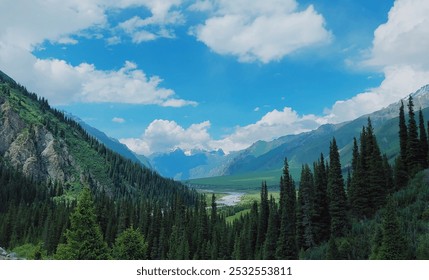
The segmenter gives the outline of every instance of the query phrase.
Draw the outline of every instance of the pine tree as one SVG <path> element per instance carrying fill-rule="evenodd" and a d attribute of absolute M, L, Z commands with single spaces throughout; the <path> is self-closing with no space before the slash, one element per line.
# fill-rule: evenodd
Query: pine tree
<path fill-rule="evenodd" d="M 424 119 L 423 114 L 421 109 L 420 107 L 419 114 L 419 130 L 420 150 L 420 155 L 419 153 L 420 159 L 420 163 L 423 169 L 428 167 L 428 160 L 427 162 L 429 148 L 428 143 L 427 133 L 426 132 Z"/>
<path fill-rule="evenodd" d="M 66 233 L 66 243 L 58 245 L 56 258 L 62 259 L 83 260 L 104 260 L 109 258 L 107 243 L 104 242 L 100 227 L 97 221 L 94 204 L 89 188 L 84 187 L 78 199 L 78 204 L 70 218 L 70 228 Z"/>
<path fill-rule="evenodd" d="M 257 253 L 261 253 L 262 247 L 265 241 L 265 237 L 267 232 L 269 215 L 269 207 L 268 194 L 267 185 L 265 181 L 262 183 L 261 190 L 261 198 L 259 215 L 258 232 L 257 240 L 256 245 Z"/>
<path fill-rule="evenodd" d="M 384 204 L 387 191 L 386 190 L 386 180 L 385 169 L 384 169 L 382 156 L 372 127 L 371 121 L 368 117 L 367 134 L 366 132 L 368 151 L 368 174 L 369 182 L 368 199 L 369 205 L 368 210 L 368 216 L 371 217 L 375 214 L 376 210 L 380 209 Z"/>
<path fill-rule="evenodd" d="M 264 242 L 262 258 L 266 260 L 274 260 L 276 257 L 276 247 L 278 238 L 279 220 L 277 208 L 276 203 L 273 197 L 271 195 L 270 200 L 270 208 L 269 215 L 267 232 L 266 237 Z"/>
<path fill-rule="evenodd" d="M 387 190 L 386 166 L 384 165 L 380 150 L 372 127 L 371 121 L 368 117 L 368 123 L 367 127 L 363 127 L 360 139 L 360 152 L 355 138 L 354 143 L 352 165 L 352 170 L 351 189 L 349 193 L 349 200 L 353 216 L 359 219 L 367 218 L 371 218 L 374 214 L 384 203 Z"/>
<path fill-rule="evenodd" d="M 299 198 L 301 214 L 301 220 L 297 222 L 302 226 L 303 242 L 302 247 L 305 249 L 313 247 L 315 244 L 314 229 L 313 225 L 314 215 L 314 183 L 313 176 L 310 169 L 307 164 L 302 166 L 299 194 Z"/>
<path fill-rule="evenodd" d="M 408 137 L 408 130 L 405 117 L 403 100 L 401 104 L 399 112 L 399 130 L 400 150 L 400 154 L 395 162 L 394 171 L 395 187 L 397 190 L 403 188 L 407 184 L 408 178 Z"/>
<path fill-rule="evenodd" d="M 392 198 L 390 198 L 387 203 L 383 220 L 382 229 L 382 241 L 380 249 L 379 258 L 387 260 L 400 260 L 406 258 L 406 251 L 407 249 L 406 240 L 402 232 L 399 221 L 397 216 L 394 202 Z"/>
<path fill-rule="evenodd" d="M 409 116 L 408 125 L 407 151 L 407 158 L 406 160 L 409 177 L 413 177 L 421 168 L 420 159 L 419 161 L 421 151 L 420 146 L 420 141 L 418 137 L 418 132 L 415 117 L 413 99 L 410 94 L 408 104 L 408 112 Z"/>
<path fill-rule="evenodd" d="M 119 260 L 141 260 L 146 258 L 147 249 L 148 245 L 143 236 L 141 232 L 137 229 L 130 227 L 117 236 L 113 249 L 113 258 Z"/>
<path fill-rule="evenodd" d="M 314 239 L 315 243 L 318 244 L 328 240 L 330 235 L 330 222 L 328 201 L 327 194 L 327 173 L 323 154 L 321 154 L 320 159 L 314 163 L 314 213 L 313 217 Z"/>
<path fill-rule="evenodd" d="M 352 176 L 350 186 L 350 191 L 348 191 L 348 196 L 351 209 L 353 215 L 359 219 L 365 217 L 368 203 L 366 192 L 367 185 L 365 181 L 366 181 L 366 177 L 364 173 L 363 161 L 361 159 L 361 154 L 360 154 L 356 138 L 354 138 L 354 142 L 352 164 Z M 361 134 L 361 140 L 363 135 Z"/>
<path fill-rule="evenodd" d="M 400 150 L 400 156 L 404 165 L 407 166 L 407 153 L 408 133 L 408 129 L 406 123 L 403 101 L 401 99 L 401 104 L 399 114 L 399 130 Z"/>
<path fill-rule="evenodd" d="M 284 160 L 283 174 L 280 180 L 280 207 L 279 211 L 280 215 L 280 222 L 279 237 L 277 243 L 276 255 L 278 259 L 286 260 L 297 259 L 298 257 L 298 251 L 296 237 L 296 192 L 294 183 L 289 171 L 289 167 L 287 159 Z"/>
<path fill-rule="evenodd" d="M 259 216 L 258 205 L 256 201 L 254 201 L 250 210 L 248 228 L 249 226 L 248 233 L 248 258 L 252 260 L 255 256 L 256 245 L 257 241 L 258 227 L 258 218 Z"/>
<path fill-rule="evenodd" d="M 346 197 L 344 189 L 344 182 L 341 170 L 341 166 L 340 162 L 338 148 L 334 137 L 330 145 L 330 163 L 328 181 L 328 189 L 329 211 L 331 219 L 331 235 L 334 237 L 340 237 L 345 235 L 348 228 L 348 224 L 347 215 L 346 211 L 347 209 Z"/>

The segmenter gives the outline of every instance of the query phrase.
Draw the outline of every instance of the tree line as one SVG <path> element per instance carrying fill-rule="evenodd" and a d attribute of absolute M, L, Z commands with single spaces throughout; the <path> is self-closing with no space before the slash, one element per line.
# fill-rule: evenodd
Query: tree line
<path fill-rule="evenodd" d="M 55 111 L 56 116 L 83 135 L 86 142 L 105 159 L 108 175 L 114 187 L 110 189 L 102 188 L 89 170 L 85 171 L 81 180 L 83 187 L 77 200 L 61 200 L 70 188 L 69 183 L 53 182 L 38 182 L 28 178 L 8 165 L 4 160 L 0 159 L 0 245 L 11 248 L 27 243 L 38 244 L 34 258 L 83 259 L 292 259 L 307 258 L 330 259 L 366 259 L 370 258 L 395 259 L 429 257 L 429 253 L 424 250 L 429 241 L 429 237 L 424 235 L 410 209 L 407 213 L 398 213 L 398 205 L 415 194 L 407 189 L 408 182 L 428 166 L 428 141 L 422 112 L 419 110 L 419 126 L 415 118 L 413 101 L 410 95 L 408 102 L 408 123 L 405 117 L 404 103 L 400 107 L 399 122 L 400 154 L 391 166 L 387 157 L 381 153 L 370 119 L 362 129 L 359 139 L 353 140 L 353 157 L 350 165 L 342 168 L 336 139 L 332 139 L 327 159 L 323 154 L 311 165 L 303 164 L 299 182 L 295 182 L 290 173 L 288 160 L 285 159 L 282 176 L 279 181 L 279 202 L 269 194 L 267 184 L 262 181 L 260 203 L 254 202 L 248 213 L 228 223 L 225 214 L 219 210 L 214 194 L 209 198 L 171 180 L 163 179 L 155 173 L 127 160 L 107 149 L 86 133 L 77 123 L 61 116 L 61 112 Z M 414 238 L 408 236 L 404 226 L 406 222 L 404 216 L 416 223 Z M 68 137 L 67 131 L 61 132 L 62 126 L 55 121 L 42 123 L 46 126 L 57 126 L 58 137 Z M 422 219 L 429 218 L 420 205 Z M 45 101 L 39 99 L 40 104 L 50 110 Z"/>

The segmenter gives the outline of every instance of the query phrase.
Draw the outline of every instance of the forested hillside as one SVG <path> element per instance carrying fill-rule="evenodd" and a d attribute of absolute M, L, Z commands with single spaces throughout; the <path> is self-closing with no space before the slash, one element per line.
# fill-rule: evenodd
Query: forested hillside
<path fill-rule="evenodd" d="M 320 156 L 315 162 L 303 164 L 300 180 L 295 183 L 290 173 L 288 159 L 284 160 L 283 174 L 279 180 L 279 201 L 269 194 L 266 183 L 262 182 L 260 199 L 238 218 L 227 222 L 225 213 L 232 209 L 217 206 L 215 195 L 208 198 L 174 181 L 162 178 L 158 174 L 114 153 L 85 132 L 80 125 L 49 106 L 47 101 L 28 91 L 0 72 L 0 246 L 22 253 L 21 257 L 40 259 L 293 259 L 428 259 L 429 192 L 428 183 L 428 152 L 427 125 L 421 112 L 416 116 L 412 97 L 408 99 L 407 110 L 403 104 L 398 112 L 399 120 L 397 128 L 401 151 L 392 166 L 378 144 L 370 118 L 362 128 L 360 137 L 353 140 L 353 155 L 348 168 L 342 166 L 336 138 L 330 139 L 329 154 Z M 346 168 L 348 176 L 342 177 Z"/>

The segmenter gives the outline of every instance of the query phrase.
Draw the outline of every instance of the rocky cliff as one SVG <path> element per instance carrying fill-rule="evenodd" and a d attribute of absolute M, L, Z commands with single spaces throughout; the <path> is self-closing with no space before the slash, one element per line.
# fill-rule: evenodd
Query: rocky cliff
<path fill-rule="evenodd" d="M 73 159 L 63 141 L 55 139 L 51 132 L 47 130 L 44 126 L 26 123 L 12 107 L 9 101 L 4 96 L 0 100 L 0 156 L 7 160 L 11 165 L 24 173 L 24 174 L 37 180 L 47 180 L 48 178 L 62 182 L 71 180 L 71 174 L 67 174 L 66 170 L 73 165 Z"/>

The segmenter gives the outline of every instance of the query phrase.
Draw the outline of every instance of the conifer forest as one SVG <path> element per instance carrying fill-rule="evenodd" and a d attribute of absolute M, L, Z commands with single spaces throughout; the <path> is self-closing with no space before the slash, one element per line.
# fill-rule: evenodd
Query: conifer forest
<path fill-rule="evenodd" d="M 416 110 L 411 96 L 400 105 L 396 128 L 400 146 L 396 158 L 388 158 L 380 148 L 370 118 L 357 137 L 353 138 L 352 160 L 346 165 L 341 165 L 339 147 L 335 137 L 330 140 L 329 154 L 320 154 L 317 161 L 303 164 L 299 179 L 293 178 L 290 172 L 288 158 L 284 159 L 283 171 L 275 191 L 279 192 L 279 197 L 275 199 L 265 181 L 261 182 L 260 199 L 255 200 L 248 211 L 232 220 L 226 218 L 226 208 L 217 203 L 216 194 L 204 194 L 173 180 L 163 178 L 155 172 L 127 159 L 108 149 L 85 131 L 80 125 L 49 105 L 45 99 L 39 97 L 2 75 L 0 82 L 0 103 L 3 109 L 0 130 L 4 130 L 15 117 L 26 120 L 22 128 L 26 136 L 22 142 L 35 138 L 41 130 L 48 131 L 62 148 L 67 150 L 80 165 L 67 164 L 63 172 L 66 179 L 30 175 L 10 162 L 6 154 L 0 154 L 0 246 L 9 250 L 24 250 L 26 259 L 94 259 L 207 260 L 240 260 L 348 259 L 352 260 L 371 259 L 429 259 L 429 171 L 428 124 L 420 110 Z"/>

